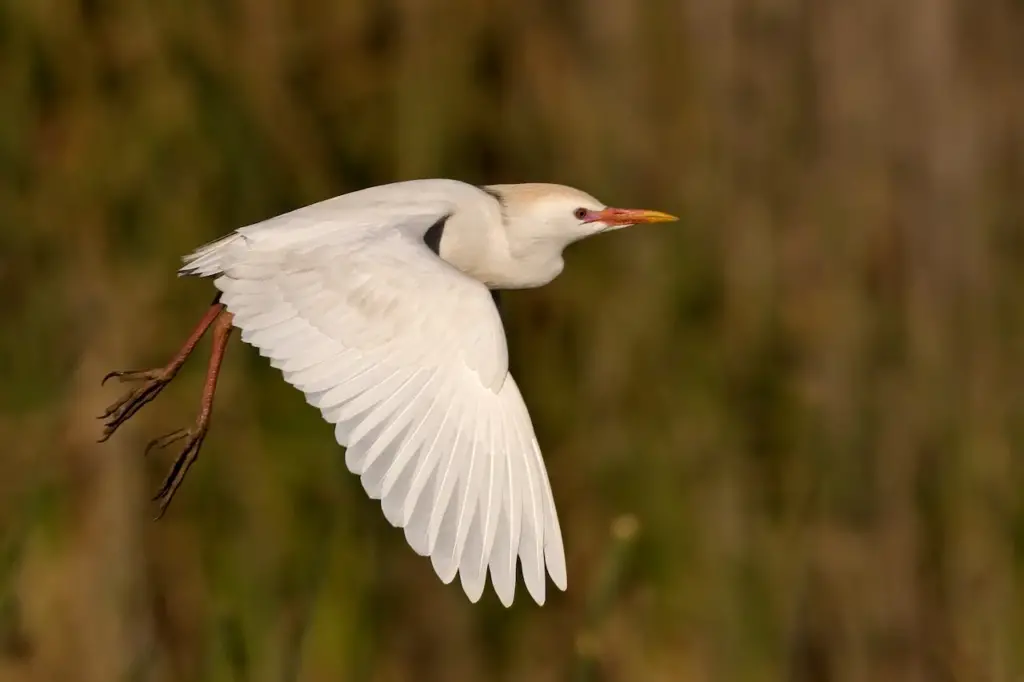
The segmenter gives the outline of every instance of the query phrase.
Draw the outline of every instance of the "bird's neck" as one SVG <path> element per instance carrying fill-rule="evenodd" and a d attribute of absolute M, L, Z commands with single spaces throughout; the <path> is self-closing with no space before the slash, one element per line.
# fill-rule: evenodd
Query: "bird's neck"
<path fill-rule="evenodd" d="M 519 289 L 540 287 L 550 282 L 561 273 L 564 265 L 562 251 L 566 245 L 541 238 L 523 229 L 508 229 L 507 220 L 496 208 L 498 215 L 476 216 L 459 213 L 448 220 L 441 239 L 439 255 L 444 260 L 466 274 L 494 289 Z"/>

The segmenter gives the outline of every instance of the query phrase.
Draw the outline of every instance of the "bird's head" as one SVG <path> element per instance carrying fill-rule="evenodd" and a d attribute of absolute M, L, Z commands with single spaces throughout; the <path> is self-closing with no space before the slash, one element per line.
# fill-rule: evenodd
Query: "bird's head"
<path fill-rule="evenodd" d="M 583 191 L 562 185 L 535 183 L 510 185 L 495 185 L 487 187 L 501 203 L 507 227 L 513 237 L 526 237 L 526 242 L 551 242 L 563 248 L 576 241 L 600 233 L 640 224 L 676 221 L 677 217 L 658 211 L 609 207 Z"/>
<path fill-rule="evenodd" d="M 556 277 L 563 269 L 562 251 L 570 244 L 593 235 L 637 224 L 674 221 L 675 217 L 657 211 L 608 207 L 589 194 L 563 185 L 532 183 L 484 186 L 480 188 L 496 200 L 498 208 L 488 202 L 485 215 L 457 214 L 450 221 L 439 246 L 439 256 L 457 268 L 494 288 L 505 289 L 542 286 Z"/>

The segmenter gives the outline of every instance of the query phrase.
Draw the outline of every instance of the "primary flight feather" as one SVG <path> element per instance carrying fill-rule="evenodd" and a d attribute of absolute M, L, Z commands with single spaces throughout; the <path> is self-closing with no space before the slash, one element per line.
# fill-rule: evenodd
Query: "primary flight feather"
<path fill-rule="evenodd" d="M 104 440 L 168 384 L 207 329 L 214 328 L 214 343 L 197 423 L 151 442 L 150 447 L 184 441 L 184 447 L 156 497 L 162 515 L 195 458 L 207 432 L 221 358 L 234 327 L 240 329 L 242 340 L 257 348 L 333 427 L 336 441 L 346 448 L 345 462 L 392 525 L 402 528 L 413 551 L 430 558 L 437 575 L 447 584 L 459 574 L 464 591 L 474 603 L 481 597 L 488 574 L 500 602 L 510 606 L 515 596 L 517 562 L 529 595 L 540 605 L 545 601 L 546 575 L 562 591 L 567 583 L 564 549 L 550 482 L 526 406 L 509 369 L 506 340 L 496 301 L 497 290 L 544 286 L 562 271 L 564 247 L 587 236 L 634 224 L 676 220 L 657 211 L 609 208 L 579 189 L 549 184 L 475 186 L 448 179 L 401 182 L 352 192 L 242 228 L 187 255 L 179 274 L 212 278 L 219 295 L 177 355 L 164 368 L 108 374 L 139 384 L 105 412 Z"/>

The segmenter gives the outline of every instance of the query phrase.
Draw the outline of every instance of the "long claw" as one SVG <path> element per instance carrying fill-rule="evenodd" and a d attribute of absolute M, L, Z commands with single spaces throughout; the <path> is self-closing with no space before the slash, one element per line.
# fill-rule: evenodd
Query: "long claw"
<path fill-rule="evenodd" d="M 135 396 L 140 392 L 139 389 L 135 389 L 126 393 L 116 401 L 107 407 L 103 413 L 96 418 L 100 419 L 106 419 L 112 416 Z"/>
<path fill-rule="evenodd" d="M 188 436 L 189 429 L 180 428 L 162 436 L 155 438 L 148 443 L 144 451 L 144 456 L 148 456 L 151 451 L 155 448 L 163 448 Z"/>
<path fill-rule="evenodd" d="M 161 486 L 151 500 L 159 503 L 158 513 L 153 520 L 158 520 L 162 518 L 191 466 L 195 462 L 207 432 L 208 421 L 202 419 L 191 429 L 179 429 L 153 442 L 164 441 L 159 444 L 159 448 L 187 437 L 187 441 L 185 446 L 170 468 Z"/>
<path fill-rule="evenodd" d="M 123 424 L 136 414 L 143 406 L 154 400 L 173 377 L 172 373 L 161 367 L 161 369 L 129 372 L 116 372 L 107 376 L 118 376 L 122 381 L 137 380 L 144 380 L 143 384 L 128 392 L 109 406 L 99 418 L 107 421 L 102 435 L 98 442 L 105 442 Z"/>
<path fill-rule="evenodd" d="M 160 369 L 138 370 L 134 370 L 112 371 L 105 375 L 101 381 L 101 387 L 110 379 L 115 377 L 119 379 L 122 383 L 137 380 L 146 380 L 160 378 L 166 373 L 165 367 Z"/>

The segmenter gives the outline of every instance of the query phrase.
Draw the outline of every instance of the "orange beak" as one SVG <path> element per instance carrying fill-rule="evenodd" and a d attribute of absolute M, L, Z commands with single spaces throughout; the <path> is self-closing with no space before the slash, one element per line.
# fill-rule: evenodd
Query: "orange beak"
<path fill-rule="evenodd" d="M 658 211 L 639 209 L 625 209 L 608 207 L 600 211 L 595 212 L 587 222 L 601 222 L 611 226 L 624 226 L 629 225 L 678 221 L 677 217 Z"/>

